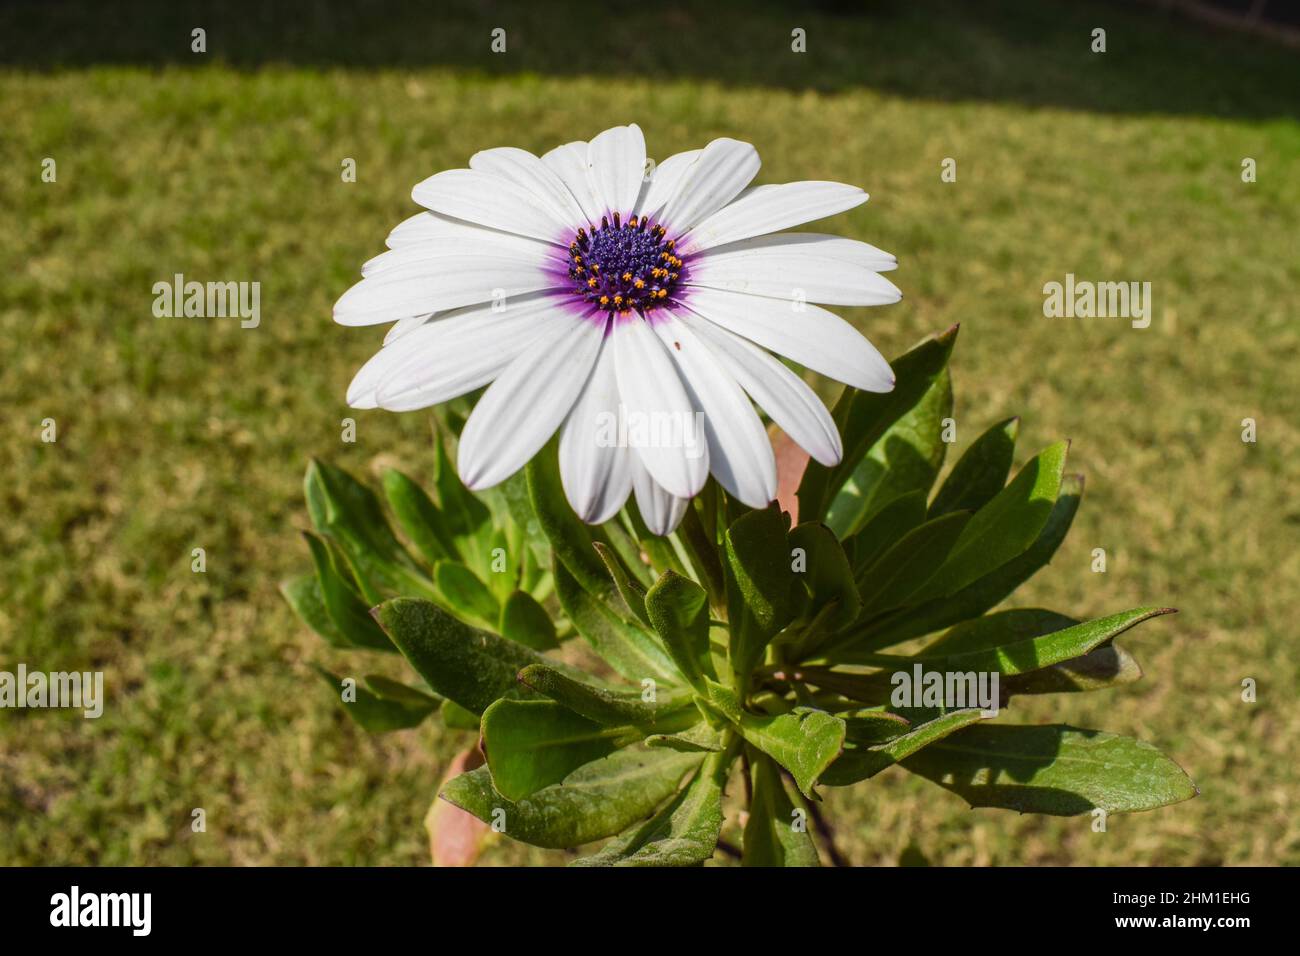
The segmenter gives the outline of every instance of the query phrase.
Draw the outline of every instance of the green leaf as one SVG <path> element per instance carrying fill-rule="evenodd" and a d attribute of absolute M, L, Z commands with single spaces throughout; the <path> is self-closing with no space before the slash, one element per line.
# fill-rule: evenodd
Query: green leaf
<path fill-rule="evenodd" d="M 394 535 L 377 496 L 345 471 L 314 458 L 307 469 L 305 488 L 309 512 L 318 532 L 336 543 L 346 557 L 367 602 L 378 603 L 385 593 L 419 593 L 432 596 L 430 586 L 417 564 Z"/>
<path fill-rule="evenodd" d="M 502 636 L 537 651 L 553 650 L 559 647 L 554 623 L 546 610 L 527 592 L 516 590 L 510 594 L 502 607 L 499 628 Z"/>
<path fill-rule="evenodd" d="M 951 417 L 953 403 L 950 375 L 945 367 L 934 379 L 920 401 L 887 429 L 873 445 L 832 500 L 827 513 L 826 524 L 840 537 L 846 537 L 860 528 L 883 506 L 899 496 L 915 491 L 928 495 L 945 457 L 947 443 L 943 440 L 944 420 Z"/>
<path fill-rule="evenodd" d="M 349 648 L 355 646 L 335 625 L 325 605 L 318 577 L 309 574 L 299 576 L 284 582 L 280 586 L 281 593 L 300 619 L 332 647 Z"/>
<path fill-rule="evenodd" d="M 833 630 L 837 630 L 853 622 L 859 614 L 862 604 L 850 561 L 843 547 L 829 528 L 819 523 L 805 523 L 794 528 L 789 534 L 789 543 L 792 553 L 802 549 L 804 572 L 795 574 L 809 597 L 801 616 L 807 619 L 815 619 L 825 608 L 831 608 L 825 625 Z"/>
<path fill-rule="evenodd" d="M 971 514 L 958 511 L 926 522 L 908 533 L 862 572 L 860 591 L 864 615 L 869 615 L 914 602 L 913 595 L 934 570 L 943 563 L 971 520 Z"/>
<path fill-rule="evenodd" d="M 441 561 L 434 565 L 434 580 L 445 602 L 449 605 L 449 609 L 471 622 L 483 628 L 494 628 L 498 625 L 501 611 L 497 600 L 488 588 L 469 567 L 454 561 Z"/>
<path fill-rule="evenodd" d="M 1002 490 L 1012 466 L 1020 419 L 1015 416 L 993 426 L 977 438 L 956 463 L 936 494 L 930 506 L 929 513 L 932 517 L 958 510 L 978 511 Z"/>
<path fill-rule="evenodd" d="M 554 439 L 526 465 L 530 501 L 541 527 L 550 543 L 555 559 L 581 587 L 608 607 L 616 606 L 615 586 L 600 557 L 593 547 L 594 543 L 611 544 L 598 528 L 594 528 L 583 523 L 569 505 L 560 480 L 556 443 Z"/>
<path fill-rule="evenodd" d="M 963 797 L 973 807 L 993 807 L 1063 816 L 1086 813 L 1099 806 L 1109 812 L 1136 812 L 1168 805 L 1193 797 L 1199 792 L 1179 765 L 1149 744 L 1127 737 L 1066 726 L 993 725 L 966 728 L 903 762 L 904 767 Z"/>
<path fill-rule="evenodd" d="M 605 566 L 618 592 L 631 613 L 639 622 L 648 627 L 652 625 L 646 610 L 646 590 L 629 576 L 627 569 L 611 546 L 596 541 L 594 547 Z"/>
<path fill-rule="evenodd" d="M 1102 644 L 1080 657 L 1025 674 L 1005 677 L 999 688 L 1005 695 L 1079 692 L 1097 690 L 1133 683 L 1141 678 L 1142 672 L 1136 660 L 1127 652 L 1113 644 Z M 1060 631 L 1079 624 L 1078 620 L 1049 610 L 1038 608 L 1017 608 L 992 613 L 954 626 L 921 652 L 927 658 L 964 654 L 997 647 Z"/>
<path fill-rule="evenodd" d="M 1027 673 L 1080 657 L 1140 623 L 1155 617 L 1176 612 L 1171 608 L 1146 607 L 1134 609 L 1092 621 L 1075 625 L 1024 640 L 1011 640 L 999 646 L 954 653 L 950 650 L 944 653 L 925 652 L 915 657 L 894 657 L 873 661 L 883 666 L 894 664 L 901 666 L 920 663 L 929 671 L 993 673 L 1012 675 Z"/>
<path fill-rule="evenodd" d="M 816 686 L 826 692 L 855 701 L 874 701 L 882 697 L 889 687 L 889 676 L 885 671 L 867 674 L 835 670 L 828 668 L 801 664 L 789 669 L 789 674 L 784 667 L 779 672 L 783 679 L 787 677 L 801 684 Z"/>
<path fill-rule="evenodd" d="M 847 633 L 830 654 L 839 662 L 852 663 L 880 648 L 934 632 L 980 615 L 999 603 L 1050 561 L 1066 535 L 1077 511 L 1083 488 L 1083 479 L 1078 476 L 1066 476 L 1062 483 L 1061 493 L 1049 519 L 1033 546 L 1023 554 L 953 595 L 931 601 L 886 617 L 859 630 Z"/>
<path fill-rule="evenodd" d="M 798 493 L 799 515 L 804 521 L 821 520 L 829 503 L 873 446 L 891 425 L 902 417 L 920 401 L 947 364 L 957 333 L 956 325 L 942 334 L 927 339 L 891 363 L 896 379 L 894 390 L 888 393 L 868 393 L 846 388 L 832 413 L 843 442 L 844 454 L 841 463 L 829 469 L 812 460 L 805 471 Z"/>
<path fill-rule="evenodd" d="M 650 560 L 653 571 L 658 574 L 670 569 L 684 576 L 689 576 L 686 567 L 676 550 L 670 537 L 656 535 L 650 532 L 636 505 L 635 498 L 631 497 L 628 502 L 624 512 L 634 537 L 642 550 Z"/>
<path fill-rule="evenodd" d="M 487 548 L 491 557 L 480 574 L 498 608 L 520 586 L 526 554 L 516 529 L 504 529 L 493 526 Z"/>
<path fill-rule="evenodd" d="M 495 493 L 495 500 L 499 502 L 501 511 L 497 518 L 498 525 L 518 530 L 521 541 L 512 543 L 512 555 L 516 544 L 522 544 L 533 563 L 541 567 L 548 567 L 550 563 L 550 546 L 531 504 L 527 476 L 522 470 L 490 490 Z"/>
<path fill-rule="evenodd" d="M 679 733 L 649 735 L 644 742 L 646 746 L 654 748 L 665 748 L 686 753 L 720 752 L 725 747 L 725 733 L 703 722 L 701 722 Z"/>
<path fill-rule="evenodd" d="M 1106 689 L 1136 682 L 1143 676 L 1138 662 L 1126 651 L 1114 643 L 1097 648 L 1082 657 L 1044 669 L 1009 678 L 1002 683 L 1002 689 L 1008 697 L 1018 694 L 1037 694 L 1082 692 Z"/>
<path fill-rule="evenodd" d="M 771 638 L 791 621 L 793 610 L 791 598 L 795 578 L 791 566 L 791 553 L 787 535 L 788 518 L 774 502 L 767 509 L 750 511 L 731 525 L 725 534 L 724 569 L 730 637 L 729 655 L 738 686 L 744 693 L 752 670 L 760 661 Z"/>
<path fill-rule="evenodd" d="M 481 720 L 480 715 L 461 706 L 454 701 L 445 699 L 441 708 L 441 713 L 444 725 L 449 729 L 479 732 Z"/>
<path fill-rule="evenodd" d="M 414 727 L 440 706 L 437 699 L 405 687 L 409 693 L 400 694 L 380 679 L 373 676 L 365 678 L 366 687 L 358 683 L 355 687 L 355 700 L 343 701 L 343 679 L 321 667 L 313 665 L 315 670 L 331 688 L 338 703 L 358 725 L 368 732 L 378 733 Z M 386 692 L 381 695 L 376 689 Z"/>
<path fill-rule="evenodd" d="M 883 709 L 865 708 L 851 711 L 836 713 L 846 723 L 846 740 L 853 744 L 861 746 L 870 746 L 887 742 L 903 735 L 910 729 L 910 722 L 903 716 Z"/>
<path fill-rule="evenodd" d="M 926 521 L 926 508 L 925 495 L 918 490 L 898 497 L 884 506 L 872 516 L 862 529 L 844 542 L 845 550 L 850 550 L 856 579 L 861 579 L 861 572 L 906 534 Z"/>
<path fill-rule="evenodd" d="M 807 808 L 797 808 L 787 792 L 776 763 L 761 756 L 752 765 L 753 797 L 749 809 L 749 816 L 744 829 L 742 865 L 765 867 L 820 867 L 820 859 L 808 828 Z"/>
<path fill-rule="evenodd" d="M 1059 495 L 1068 443 L 1062 442 L 1050 446 L 1023 467 L 1015 479 L 972 517 L 943 564 L 916 594 L 917 601 L 950 595 L 1022 554 L 1035 542 L 1045 525 Z"/>
<path fill-rule="evenodd" d="M 1077 619 L 1042 608 L 1015 608 L 995 612 L 963 622 L 949 629 L 920 653 L 926 656 L 954 655 L 989 649 L 1054 632 L 1080 623 Z"/>
<path fill-rule="evenodd" d="M 557 595 L 564 611 L 580 634 L 589 642 L 598 655 L 623 677 L 638 684 L 646 677 L 675 683 L 681 679 L 669 657 L 652 633 L 622 619 L 580 585 L 557 555 L 553 567 Z"/>
<path fill-rule="evenodd" d="M 382 479 L 385 495 L 400 527 L 424 558 L 431 564 L 441 560 L 459 557 L 453 538 L 440 511 L 420 485 L 403 473 L 395 469 L 386 469 Z"/>
<path fill-rule="evenodd" d="M 517 801 L 561 781 L 577 768 L 604 757 L 632 741 L 626 728 L 606 728 L 551 700 L 522 700 L 500 699 L 487 708 L 482 717 L 482 745 L 495 789 L 503 796 Z"/>
<path fill-rule="evenodd" d="M 656 730 L 660 733 L 667 733 L 686 728 L 699 721 L 699 715 L 684 692 L 657 694 L 655 702 L 644 702 L 641 692 L 612 690 L 581 682 L 543 664 L 533 664 L 521 670 L 518 676 L 519 681 L 544 696 L 595 722 L 609 726 L 635 726 L 646 731 Z"/>
<path fill-rule="evenodd" d="M 652 819 L 611 841 L 596 854 L 574 861 L 575 866 L 698 866 L 712 857 L 723 823 L 722 795 L 733 752 L 729 749 L 721 753 L 709 754 L 685 789 Z"/>
<path fill-rule="evenodd" d="M 707 697 L 698 698 L 699 702 L 735 726 L 746 741 L 773 758 L 791 774 L 804 796 L 812 797 L 812 789 L 823 772 L 839 755 L 844 743 L 846 731 L 844 720 L 823 711 L 801 707 L 782 715 L 756 715 L 744 710 L 737 695 L 731 690 L 709 681 Z"/>
<path fill-rule="evenodd" d="M 341 528 L 353 531 L 360 539 L 368 542 L 373 550 L 396 559 L 401 551 L 401 545 L 392 534 L 377 496 L 366 486 L 345 470 L 314 457 L 309 463 L 304 480 L 304 492 L 310 517 L 318 532 L 326 535 Z"/>
<path fill-rule="evenodd" d="M 436 708 L 441 704 L 441 699 L 433 696 L 422 690 L 385 676 L 372 674 L 364 676 L 363 681 L 369 691 L 379 698 L 415 706 L 426 706 L 431 705 Z"/>
<path fill-rule="evenodd" d="M 703 691 L 705 677 L 716 678 L 709 642 L 709 609 L 707 592 L 693 581 L 668 569 L 650 589 L 644 600 L 645 613 L 663 641 L 669 655 L 688 682 Z"/>
<path fill-rule="evenodd" d="M 304 532 L 313 559 L 322 603 L 336 631 L 344 640 L 344 646 L 389 651 L 394 649 L 392 643 L 371 617 L 368 606 L 356 593 L 341 569 L 342 558 L 329 542 L 309 532 Z"/>
<path fill-rule="evenodd" d="M 428 601 L 410 598 L 396 598 L 375 609 L 376 620 L 429 686 L 438 694 L 455 702 L 473 713 L 480 714 L 494 701 L 517 688 L 516 676 L 519 670 L 533 663 L 545 663 L 540 656 L 516 643 L 470 626 Z"/>
<path fill-rule="evenodd" d="M 574 770 L 563 783 L 547 787 L 518 802 L 509 801 L 494 790 L 489 769 L 485 766 L 456 777 L 444 785 L 439 797 L 490 824 L 501 818 L 496 811 L 503 811 L 504 831 L 510 838 L 536 846 L 556 849 L 569 848 L 614 835 L 646 818 L 654 808 L 675 793 L 684 775 L 700 765 L 700 755 L 628 748 Z"/>
<path fill-rule="evenodd" d="M 434 486 L 437 492 L 439 509 L 447 533 L 451 535 L 456 554 L 475 571 L 487 573 L 490 566 L 491 537 L 494 531 L 490 508 L 463 485 L 446 452 L 442 439 L 439 435 L 435 440 Z"/>
<path fill-rule="evenodd" d="M 716 530 L 706 527 L 702 516 L 703 502 L 692 501 L 687 506 L 680 526 L 676 535 L 685 545 L 684 549 L 695 578 L 708 593 L 710 605 L 720 610 L 726 606 L 724 575 L 718 545 Z"/>
<path fill-rule="evenodd" d="M 979 709 L 966 709 L 949 712 L 885 743 L 866 747 L 847 748 L 840 756 L 822 775 L 821 782 L 828 786 L 846 786 L 869 778 L 909 756 L 916 753 L 964 727 L 983 719 Z"/>
<path fill-rule="evenodd" d="M 807 682 L 854 699 L 868 700 L 887 694 L 894 673 L 918 666 L 928 673 L 988 674 L 994 673 L 1013 678 L 1082 658 L 1141 622 L 1175 612 L 1175 608 L 1138 608 L 1082 624 L 1041 609 L 1017 609 L 968 622 L 918 654 L 906 656 L 874 655 L 863 661 L 883 670 L 863 675 L 805 667 L 799 672 Z M 1068 669 L 1036 682 L 1022 683 L 1017 686 L 1001 684 L 999 689 L 1021 693 L 1089 689 L 1137 679 L 1118 654 L 1102 655 L 1073 670 Z M 1041 633 L 1025 638 L 1024 634 L 1035 626 Z"/>

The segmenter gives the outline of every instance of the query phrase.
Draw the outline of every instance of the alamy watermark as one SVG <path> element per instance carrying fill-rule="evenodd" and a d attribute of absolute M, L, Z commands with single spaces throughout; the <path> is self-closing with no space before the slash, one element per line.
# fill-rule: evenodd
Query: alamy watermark
<path fill-rule="evenodd" d="M 979 708 L 983 717 L 996 717 L 999 711 L 999 672 L 947 672 L 935 670 L 925 671 L 922 664 L 917 662 L 910 671 L 898 671 L 892 674 L 890 681 L 894 688 L 890 704 L 896 708 L 933 708 L 956 709 Z"/>
<path fill-rule="evenodd" d="M 242 328 L 256 328 L 260 323 L 260 282 L 252 281 L 201 282 L 194 280 L 186 281 L 183 274 L 177 272 L 170 283 L 164 280 L 153 283 L 152 290 L 154 295 L 153 314 L 157 318 L 189 317 L 212 318 L 238 317 Z"/>
<path fill-rule="evenodd" d="M 1050 318 L 1105 318 L 1112 317 L 1129 318 L 1133 328 L 1144 329 L 1151 325 L 1151 282 L 1124 281 L 1126 282 L 1076 280 L 1073 273 L 1067 273 L 1064 283 L 1050 280 L 1043 287 L 1044 300 L 1043 315 Z"/>
<path fill-rule="evenodd" d="M 598 447 L 639 448 L 683 448 L 687 458 L 700 458 L 705 449 L 704 414 L 700 412 L 687 413 L 674 411 L 650 412 L 629 410 L 620 402 L 617 412 L 602 411 L 595 416 L 595 442 Z"/>
<path fill-rule="evenodd" d="M 94 719 L 102 716 L 104 699 L 102 672 L 54 672 L 28 671 L 26 663 L 20 663 L 16 672 L 0 671 L 0 708 L 60 708 L 81 709 L 85 718 Z"/>
<path fill-rule="evenodd" d="M 148 936 L 151 931 L 151 892 L 98 893 L 81 891 L 78 885 L 73 885 L 68 893 L 56 893 L 50 898 L 51 911 L 49 920 L 52 927 L 129 927 L 135 937 Z"/>

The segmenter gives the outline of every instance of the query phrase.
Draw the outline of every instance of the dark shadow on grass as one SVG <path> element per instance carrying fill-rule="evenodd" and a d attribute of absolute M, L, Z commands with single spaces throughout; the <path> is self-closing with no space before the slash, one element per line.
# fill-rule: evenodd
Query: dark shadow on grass
<path fill-rule="evenodd" d="M 25 0 L 0 7 L 0 68 L 60 69 L 102 64 L 199 67 L 219 61 L 244 70 L 274 65 L 361 69 L 450 67 L 494 75 L 532 74 L 707 81 L 732 86 L 838 91 L 866 87 L 906 97 L 951 101 L 988 101 L 1104 112 L 1189 114 L 1251 118 L 1300 117 L 1300 54 L 1260 38 L 1213 30 L 1152 8 L 1095 0 L 987 0 L 824 0 L 805 7 L 764 0 L 718 0 L 705 4 L 685 0 L 519 3 L 480 0 L 268 3 L 247 1 L 181 0 L 112 4 L 85 0 Z M 207 54 L 191 52 L 191 29 L 207 31 Z M 490 52 L 491 32 L 499 27 L 506 31 L 506 53 Z M 1106 29 L 1107 53 L 1091 52 L 1092 30 Z M 793 29 L 806 30 L 806 53 L 791 52 Z M 581 111 L 583 103 L 556 105 Z"/>

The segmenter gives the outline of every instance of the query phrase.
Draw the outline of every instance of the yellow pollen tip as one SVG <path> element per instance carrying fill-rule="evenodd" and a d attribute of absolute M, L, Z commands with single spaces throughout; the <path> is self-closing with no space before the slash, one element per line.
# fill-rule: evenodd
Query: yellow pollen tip
<path fill-rule="evenodd" d="M 639 278 L 634 281 L 634 287 L 638 289 L 643 289 L 645 284 L 643 280 Z"/>
<path fill-rule="evenodd" d="M 595 288 L 597 284 L 597 280 L 593 277 L 587 280 L 587 284 L 589 288 Z"/>

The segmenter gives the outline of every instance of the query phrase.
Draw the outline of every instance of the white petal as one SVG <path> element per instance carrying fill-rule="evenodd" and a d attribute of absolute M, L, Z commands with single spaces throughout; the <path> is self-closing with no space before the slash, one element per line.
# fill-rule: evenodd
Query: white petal
<path fill-rule="evenodd" d="M 640 514 L 651 533 L 662 536 L 672 533 L 680 523 L 690 499 L 672 495 L 655 482 L 649 471 L 637 456 L 633 455 L 633 485 Z"/>
<path fill-rule="evenodd" d="M 400 320 L 390 327 L 384 338 L 384 346 L 424 325 L 434 314 L 425 315 L 411 316 Z"/>
<path fill-rule="evenodd" d="M 749 183 L 757 173 L 761 164 L 758 154 L 752 145 L 722 137 L 709 143 L 681 177 L 674 194 L 663 209 L 661 219 L 672 233 L 677 234 L 687 231 L 735 198 Z"/>
<path fill-rule="evenodd" d="M 560 177 L 537 157 L 526 150 L 510 147 L 502 147 L 481 151 L 470 158 L 469 166 L 473 169 L 496 175 L 514 182 L 535 197 L 549 204 L 560 220 L 568 224 L 574 233 L 585 221 L 583 210 Z"/>
<path fill-rule="evenodd" d="M 541 161 L 561 179 L 582 211 L 588 225 L 598 224 L 604 212 L 603 203 L 592 183 L 587 164 L 589 144 L 584 141 L 576 141 L 555 148 L 542 156 Z"/>
<path fill-rule="evenodd" d="M 508 301 L 504 311 L 494 311 L 491 302 L 456 310 L 424 322 L 384 346 L 357 374 L 348 392 L 348 404 L 360 408 L 382 407 L 399 412 L 434 405 L 482 387 L 497 377 L 538 335 L 560 333 L 573 318 L 559 299 L 549 296 L 534 296 Z"/>
<path fill-rule="evenodd" d="M 759 417 L 740 386 L 715 358 L 709 345 L 669 311 L 657 313 L 653 328 L 680 369 L 684 383 L 696 407 L 703 413 L 705 435 L 708 440 L 710 471 L 730 494 L 752 508 L 763 508 L 776 497 L 777 484 L 775 459 L 771 443 Z"/>
<path fill-rule="evenodd" d="M 619 213 L 625 217 L 632 213 L 639 193 L 645 166 L 645 141 L 641 130 L 636 124 L 614 127 L 599 134 L 589 143 L 588 160 L 591 181 L 604 207 L 602 213 Z"/>
<path fill-rule="evenodd" d="M 624 505 L 632 489 L 632 467 L 635 454 L 617 442 L 617 426 L 619 393 L 611 340 L 607 336 L 585 387 L 564 424 L 559 445 L 559 460 L 562 482 L 568 501 L 582 520 L 595 525 L 611 519 Z"/>
<path fill-rule="evenodd" d="M 887 362 L 870 342 L 851 325 L 839 317 L 815 305 L 706 289 L 692 289 L 683 299 L 686 306 L 697 314 L 758 344 L 828 377 L 866 391 L 887 392 L 893 389 L 894 376 Z"/>
<path fill-rule="evenodd" d="M 385 245 L 391 249 L 415 242 L 419 242 L 449 234 L 451 224 L 463 222 L 425 210 L 421 211 L 404 220 L 392 229 L 385 241 Z"/>
<path fill-rule="evenodd" d="M 763 185 L 747 190 L 730 203 L 705 219 L 692 229 L 679 245 L 684 251 L 697 251 L 777 231 L 837 214 L 867 202 L 869 195 L 858 187 L 834 182 L 807 181 L 783 184 Z"/>
<path fill-rule="evenodd" d="M 713 347 L 713 355 L 750 396 L 790 438 L 821 464 L 831 467 L 839 463 L 843 455 L 841 438 L 831 414 L 809 385 L 780 361 L 748 340 L 683 310 L 679 318 Z"/>
<path fill-rule="evenodd" d="M 567 246 L 571 239 L 572 224 L 564 222 L 548 203 L 514 182 L 496 175 L 469 169 L 452 169 L 435 174 L 414 187 L 412 197 L 418 204 L 442 214 L 492 228 Z"/>
<path fill-rule="evenodd" d="M 839 236 L 817 233 L 776 233 L 756 236 L 731 242 L 705 250 L 697 250 L 691 261 L 695 263 L 755 263 L 765 267 L 775 260 L 828 259 L 876 272 L 886 272 L 897 268 L 897 260 L 894 255 L 862 241 Z"/>
<path fill-rule="evenodd" d="M 443 253 L 434 258 L 391 267 L 363 279 L 343 294 L 334 307 L 334 320 L 342 325 L 359 326 L 391 322 L 411 316 L 431 313 L 547 289 L 555 285 L 555 277 L 545 269 L 546 260 L 537 255 L 502 250 L 477 254 Z"/>
<path fill-rule="evenodd" d="M 628 440 L 657 483 L 676 496 L 689 498 L 700 491 L 708 477 L 708 446 L 695 436 L 694 408 L 671 359 L 644 318 L 634 314 L 616 318 L 612 332 L 619 390 L 628 426 Z"/>
<path fill-rule="evenodd" d="M 523 467 L 548 441 L 571 410 L 588 377 L 602 342 L 603 324 L 590 318 L 568 317 L 568 327 L 562 335 L 536 339 L 505 370 L 482 396 L 465 424 L 459 441 L 458 472 L 466 487 L 477 490 L 497 485 Z"/>
<path fill-rule="evenodd" d="M 890 281 L 878 274 L 879 270 L 893 268 L 895 263 L 874 247 L 839 237 L 792 234 L 782 234 L 748 239 L 692 257 L 685 281 L 688 285 L 783 299 L 843 305 L 882 305 L 899 301 L 902 293 Z"/>
<path fill-rule="evenodd" d="M 362 267 L 362 277 L 376 276 L 402 266 L 408 266 L 452 256 L 478 255 L 491 256 L 502 253 L 528 257 L 541 263 L 548 257 L 558 259 L 558 251 L 554 245 L 525 237 L 512 235 L 470 225 L 462 235 L 441 237 L 404 243 L 370 259 Z"/>
<path fill-rule="evenodd" d="M 656 166 L 648 183 L 643 182 L 637 204 L 637 213 L 657 220 L 664 206 L 675 193 L 682 177 L 699 156 L 702 150 L 696 149 L 672 155 Z"/>
<path fill-rule="evenodd" d="M 460 238 L 512 238 L 523 241 L 525 237 L 463 220 L 457 219 L 427 210 L 423 210 L 395 226 L 384 243 L 391 249 L 435 239 Z"/>

